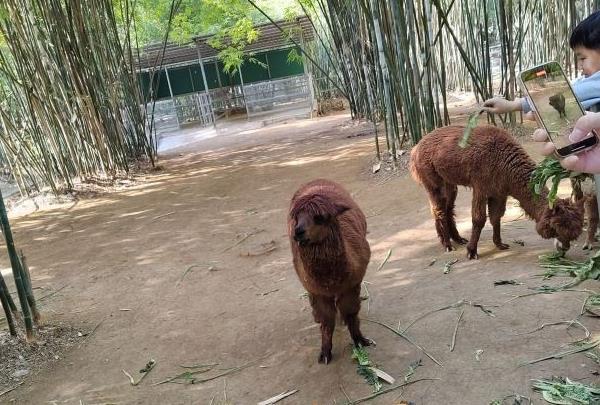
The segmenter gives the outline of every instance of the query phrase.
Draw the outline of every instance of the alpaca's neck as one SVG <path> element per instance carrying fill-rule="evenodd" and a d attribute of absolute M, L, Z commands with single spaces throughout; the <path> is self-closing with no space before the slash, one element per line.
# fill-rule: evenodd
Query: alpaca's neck
<path fill-rule="evenodd" d="M 531 174 L 535 166 L 529 170 L 525 170 L 519 173 L 514 173 L 509 194 L 515 198 L 519 202 L 520 206 L 525 212 L 526 214 L 537 222 L 541 216 L 546 205 L 547 189 L 544 188 L 540 196 L 535 196 L 529 185 L 531 177 Z"/>

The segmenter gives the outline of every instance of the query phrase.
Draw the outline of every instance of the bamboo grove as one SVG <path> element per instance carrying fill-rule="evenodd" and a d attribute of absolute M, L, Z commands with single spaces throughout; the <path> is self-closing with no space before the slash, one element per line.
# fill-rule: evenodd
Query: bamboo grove
<path fill-rule="evenodd" d="M 470 0 L 359 0 L 350 2 L 343 0 L 300 0 L 302 9 L 311 19 L 318 38 L 306 52 L 313 54 L 322 69 L 312 69 L 318 85 L 317 94 L 329 93 L 333 83 L 345 90 L 353 116 L 384 123 L 387 152 L 394 158 L 407 139 L 416 144 L 424 133 L 449 122 L 447 90 L 473 91 L 479 102 L 497 94 L 514 99 L 518 92 L 517 75 L 520 69 L 550 60 L 558 60 L 572 76 L 576 73 L 575 61 L 568 45 L 568 38 L 573 27 L 583 18 L 600 7 L 599 0 Z M 380 157 L 380 145 L 377 141 L 377 152 Z"/>
<path fill-rule="evenodd" d="M 117 26 L 113 5 L 110 0 L 3 0 L 0 4 L 0 163 L 14 178 L 23 195 L 29 190 L 49 186 L 55 193 L 72 188 L 74 179 L 108 178 L 128 170 L 133 160 L 145 159 L 153 162 L 155 151 L 151 137 L 147 135 L 144 110 L 140 108 L 141 97 L 132 66 L 133 55 L 131 35 L 119 35 L 124 31 Z"/>
<path fill-rule="evenodd" d="M 448 91 L 457 90 L 472 91 L 479 101 L 497 94 L 512 98 L 518 94 L 516 75 L 520 69 L 549 60 L 558 60 L 573 77 L 577 73 L 575 62 L 568 46 L 569 33 L 580 20 L 600 6 L 600 0 L 297 0 L 298 12 L 309 16 L 317 39 L 302 46 L 314 79 L 316 98 L 323 99 L 337 93 L 348 100 L 353 118 L 366 118 L 384 129 L 382 140 L 374 125 L 378 158 L 385 152 L 394 159 L 407 142 L 416 143 L 425 132 L 450 122 Z M 136 0 L 5 0 L 0 3 L 0 168 L 14 178 L 22 193 L 48 186 L 56 193 L 73 187 L 74 180 L 113 176 L 130 168 L 132 162 L 141 159 L 153 162 L 156 153 L 152 130 L 152 108 L 145 108 L 133 67 L 138 48 L 135 19 Z M 253 0 L 237 0 L 257 7 Z"/>

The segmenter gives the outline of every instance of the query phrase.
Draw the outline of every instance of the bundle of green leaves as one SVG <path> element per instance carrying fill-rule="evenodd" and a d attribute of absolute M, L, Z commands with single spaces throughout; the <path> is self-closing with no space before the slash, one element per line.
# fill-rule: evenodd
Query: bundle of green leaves
<path fill-rule="evenodd" d="M 536 197 L 542 197 L 549 181 L 552 183 L 546 197 L 550 206 L 552 208 L 557 198 L 558 188 L 561 180 L 569 178 L 573 179 L 578 182 L 584 181 L 589 175 L 581 173 L 569 171 L 561 166 L 559 160 L 553 157 L 546 157 L 543 161 L 538 164 L 532 174 L 530 182 L 530 188 Z"/>
<path fill-rule="evenodd" d="M 372 386 L 373 392 L 377 392 L 381 390 L 382 386 L 370 360 L 368 353 L 364 347 L 360 346 L 353 346 L 352 358 L 357 360 L 357 373 L 362 376 L 369 385 Z"/>
<path fill-rule="evenodd" d="M 578 405 L 582 404 L 587 405 L 597 404 L 600 399 L 600 387 L 597 387 L 573 381 L 568 378 L 556 377 L 550 380 L 534 380 L 533 387 L 536 390 L 541 392 L 544 399 L 551 404 L 574 405 Z"/>

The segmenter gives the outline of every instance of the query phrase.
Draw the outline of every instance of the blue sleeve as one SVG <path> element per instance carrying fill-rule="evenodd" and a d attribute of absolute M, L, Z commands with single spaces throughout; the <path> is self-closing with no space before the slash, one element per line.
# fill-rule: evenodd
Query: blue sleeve
<path fill-rule="evenodd" d="M 573 82 L 572 85 L 574 91 L 578 99 L 586 110 L 600 103 L 600 71 L 588 77 L 581 78 Z"/>
<path fill-rule="evenodd" d="M 600 103 L 600 71 L 588 77 L 583 77 L 572 82 L 573 89 L 576 96 L 582 105 L 584 109 L 588 110 L 595 105 Z M 529 112 L 532 110 L 527 96 L 522 99 L 521 105 L 523 113 Z"/>
<path fill-rule="evenodd" d="M 529 98 L 527 97 L 523 97 L 521 101 L 521 108 L 523 113 L 527 113 L 533 110 L 530 108 Z"/>

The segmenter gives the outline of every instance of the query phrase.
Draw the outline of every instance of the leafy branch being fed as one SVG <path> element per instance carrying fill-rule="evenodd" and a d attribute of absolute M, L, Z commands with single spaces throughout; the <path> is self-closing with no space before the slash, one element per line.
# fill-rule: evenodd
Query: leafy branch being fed
<path fill-rule="evenodd" d="M 530 183 L 530 187 L 532 191 L 537 198 L 544 197 L 547 183 L 550 181 L 551 185 L 546 197 L 551 208 L 552 208 L 557 198 L 558 188 L 561 180 L 569 178 L 574 180 L 579 183 L 583 182 L 590 175 L 570 171 L 562 167 L 558 159 L 551 157 L 547 157 L 541 162 L 540 162 L 532 173 Z"/>

